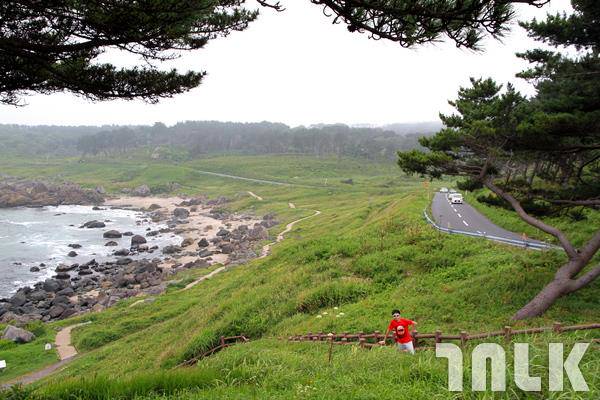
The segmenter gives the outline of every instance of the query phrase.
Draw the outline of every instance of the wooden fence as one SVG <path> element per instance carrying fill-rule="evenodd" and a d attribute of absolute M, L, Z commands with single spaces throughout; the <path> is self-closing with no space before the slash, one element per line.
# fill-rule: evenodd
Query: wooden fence
<path fill-rule="evenodd" d="M 184 361 L 175 367 L 189 366 L 201 359 L 210 356 L 219 351 L 223 349 L 231 346 L 238 343 L 245 343 L 251 341 L 246 336 L 242 334 L 242 335 L 228 337 L 222 336 L 221 337 L 218 345 L 203 353 L 190 359 Z"/>
<path fill-rule="evenodd" d="M 459 341 L 462 347 L 469 341 L 502 336 L 508 342 L 512 341 L 513 336 L 549 332 L 559 333 L 585 330 L 600 329 L 600 323 L 581 325 L 564 326 L 558 322 L 549 327 L 539 327 L 513 330 L 510 326 L 506 326 L 501 330 L 489 332 L 470 334 L 465 331 L 453 335 L 445 334 L 438 330 L 433 333 L 420 333 L 416 330 L 412 332 L 413 342 L 415 348 L 425 349 L 434 348 L 434 346 L 427 346 L 426 340 L 430 340 L 434 343 L 441 343 L 445 341 Z M 280 338 L 291 342 L 324 342 L 339 345 L 358 345 L 364 348 L 370 348 L 382 346 L 378 343 L 386 336 L 379 331 L 369 333 L 360 332 L 354 333 L 325 333 L 321 332 L 290 336 L 286 339 Z M 221 336 L 218 345 L 199 355 L 180 363 L 175 367 L 189 366 L 201 359 L 235 344 L 250 342 L 249 338 L 243 335 L 227 337 Z M 600 339 L 592 339 L 593 343 L 598 343 Z"/>
<path fill-rule="evenodd" d="M 564 326 L 560 323 L 555 323 L 550 327 L 542 327 L 521 329 L 513 330 L 510 326 L 506 326 L 501 330 L 490 332 L 470 334 L 466 331 L 462 331 L 458 334 L 444 334 L 439 330 L 432 333 L 420 333 L 415 330 L 412 334 L 414 347 L 433 347 L 431 346 L 423 346 L 426 340 L 430 340 L 436 343 L 440 343 L 444 341 L 460 341 L 461 347 L 471 340 L 478 340 L 495 337 L 504 337 L 506 341 L 511 341 L 513 337 L 517 335 L 532 334 L 548 332 L 560 333 L 583 330 L 600 329 L 600 323 L 582 325 Z M 357 344 L 362 347 L 369 348 L 380 346 L 379 342 L 386 336 L 379 331 L 375 331 L 371 333 L 360 332 L 356 333 L 314 333 L 310 332 L 305 335 L 296 335 L 290 336 L 286 339 L 291 342 L 318 341 L 330 342 L 340 345 L 352 345 Z"/>

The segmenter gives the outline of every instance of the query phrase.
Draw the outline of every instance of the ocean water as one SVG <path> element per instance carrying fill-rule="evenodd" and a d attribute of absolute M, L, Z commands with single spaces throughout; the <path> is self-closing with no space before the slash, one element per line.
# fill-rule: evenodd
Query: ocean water
<path fill-rule="evenodd" d="M 128 231 L 145 236 L 147 229 L 156 230 L 166 226 L 150 222 L 141 222 L 143 214 L 131 210 L 113 209 L 94 211 L 91 206 L 60 206 L 56 207 L 0 209 L 0 298 L 10 296 L 20 287 L 34 283 L 55 275 L 55 268 L 60 263 L 84 263 L 93 259 L 100 261 L 116 258 L 110 254 L 116 249 L 129 248 L 131 237 L 125 236 L 119 239 L 103 239 L 103 233 L 108 230 Z M 168 244 L 177 244 L 181 242 L 181 238 L 168 233 L 159 237 L 147 237 L 149 246 L 157 245 L 161 248 Z M 96 220 L 105 222 L 106 228 L 93 229 L 79 228 L 84 222 Z M 120 246 L 106 248 L 105 243 L 110 240 L 116 241 Z M 30 272 L 30 267 L 39 265 L 44 262 L 45 267 L 40 267 L 40 272 Z M 80 244 L 82 248 L 74 249 L 67 246 L 73 243 Z M 149 258 L 161 255 L 156 253 L 139 256 Z M 66 256 L 72 250 L 78 253 L 77 257 Z"/>

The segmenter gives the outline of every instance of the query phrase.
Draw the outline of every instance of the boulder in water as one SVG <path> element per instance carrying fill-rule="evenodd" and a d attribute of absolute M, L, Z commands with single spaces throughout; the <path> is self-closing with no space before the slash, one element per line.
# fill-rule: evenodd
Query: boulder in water
<path fill-rule="evenodd" d="M 110 230 L 105 232 L 104 231 L 103 237 L 106 238 L 121 238 L 122 236 L 122 234 L 118 231 L 114 230 Z"/>
<path fill-rule="evenodd" d="M 131 246 L 132 248 L 137 247 L 142 244 L 148 243 L 147 242 L 147 241 L 143 236 L 139 235 L 133 235 L 131 239 Z"/>
<path fill-rule="evenodd" d="M 84 228 L 92 229 L 97 228 L 102 228 L 106 227 L 105 223 L 100 221 L 94 220 L 93 221 L 89 221 L 83 224 L 81 227 Z"/>

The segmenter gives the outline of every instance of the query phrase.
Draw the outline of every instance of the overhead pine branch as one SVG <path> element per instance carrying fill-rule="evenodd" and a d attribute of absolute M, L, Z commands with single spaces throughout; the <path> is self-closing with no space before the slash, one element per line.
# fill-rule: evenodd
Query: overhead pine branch
<path fill-rule="evenodd" d="M 243 8 L 244 0 L 142 0 L 136 1 L 102 0 L 7 0 L 0 2 L 0 103 L 20 105 L 22 96 L 29 92 L 48 93 L 68 91 L 96 100 L 141 98 L 151 102 L 186 91 L 199 85 L 205 73 L 201 71 L 180 72 L 174 69 L 166 71 L 159 68 L 158 62 L 177 58 L 182 52 L 204 48 L 209 40 L 245 29 L 257 16 L 257 12 Z M 120 68 L 110 63 L 98 63 L 97 58 L 109 49 L 117 49 L 140 57 L 140 65 Z"/>
<path fill-rule="evenodd" d="M 333 17 L 333 23 L 344 23 L 348 25 L 348 30 L 352 32 L 368 33 L 371 38 L 391 40 L 398 43 L 403 47 L 410 47 L 438 41 L 448 38 L 460 47 L 478 50 L 481 40 L 487 35 L 497 39 L 503 37 L 509 29 L 509 24 L 515 16 L 513 4 L 525 4 L 538 7 L 548 4 L 549 0 L 470 0 L 458 1 L 436 0 L 311 0 L 311 2 L 323 6 L 325 14 Z"/>

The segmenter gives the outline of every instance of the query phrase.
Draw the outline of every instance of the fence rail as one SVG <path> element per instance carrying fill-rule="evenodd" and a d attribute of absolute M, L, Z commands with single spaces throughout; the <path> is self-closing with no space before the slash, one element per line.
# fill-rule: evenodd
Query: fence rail
<path fill-rule="evenodd" d="M 189 366 L 193 364 L 203 358 L 210 356 L 219 351 L 223 349 L 231 346 L 238 343 L 245 343 L 250 341 L 250 339 L 244 335 L 238 335 L 229 337 L 221 336 L 220 338 L 219 345 L 218 345 L 199 355 L 184 361 L 176 366 L 175 368 L 185 366 Z"/>
<path fill-rule="evenodd" d="M 503 336 L 506 341 L 510 341 L 513 336 L 519 335 L 549 332 L 560 333 L 584 330 L 600 329 L 600 323 L 582 325 L 564 326 L 559 322 L 550 327 L 538 327 L 514 330 L 509 326 L 505 326 L 502 330 L 487 332 L 470 334 L 466 331 L 462 331 L 458 334 L 444 334 L 438 330 L 433 333 L 419 333 L 417 330 L 412 333 L 414 348 L 421 347 L 425 339 L 433 339 L 435 343 L 440 343 L 444 341 L 460 341 L 462 346 L 471 340 L 479 340 L 487 338 Z M 307 341 L 316 342 L 329 342 L 339 345 L 354 345 L 358 343 L 359 346 L 368 348 L 380 346 L 379 342 L 386 336 L 379 331 L 375 331 L 371 333 L 360 332 L 356 333 L 322 333 L 324 332 L 314 333 L 310 332 L 304 335 L 292 335 L 286 339 L 291 342 L 303 342 Z"/>
<path fill-rule="evenodd" d="M 580 325 L 565 326 L 557 322 L 550 327 L 538 327 L 514 330 L 510 326 L 506 326 L 501 330 L 481 333 L 469 334 L 465 331 L 461 331 L 460 334 L 443 334 L 439 329 L 432 333 L 420 333 L 415 330 L 412 334 L 414 347 L 422 349 L 434 348 L 430 346 L 423 346 L 423 340 L 432 338 L 436 344 L 445 341 L 460 341 L 462 347 L 469 341 L 502 336 L 509 342 L 513 336 L 549 332 L 560 333 L 584 330 L 600 329 L 600 323 Z M 370 348 L 382 346 L 379 342 L 386 337 L 379 331 L 369 333 L 361 332 L 351 333 L 347 332 L 341 333 L 326 333 L 322 332 L 314 333 L 310 332 L 303 335 L 293 335 L 286 338 L 278 338 L 292 342 L 324 342 L 339 345 L 358 345 L 364 348 Z M 246 343 L 250 341 L 249 337 L 242 335 L 227 337 L 221 336 L 218 345 L 199 355 L 184 361 L 175 367 L 189 366 L 203 358 L 210 356 L 223 349 L 239 343 Z M 599 339 L 592 339 L 593 343 L 598 343 Z"/>
<path fill-rule="evenodd" d="M 459 234 L 474 237 L 478 237 L 515 246 L 538 250 L 564 250 L 562 247 L 537 241 L 530 241 L 505 238 L 492 235 L 483 234 L 461 230 L 459 229 L 445 228 L 435 223 L 429 216 L 426 209 L 423 210 L 423 215 L 426 221 L 436 229 L 440 231 L 452 234 Z"/>

